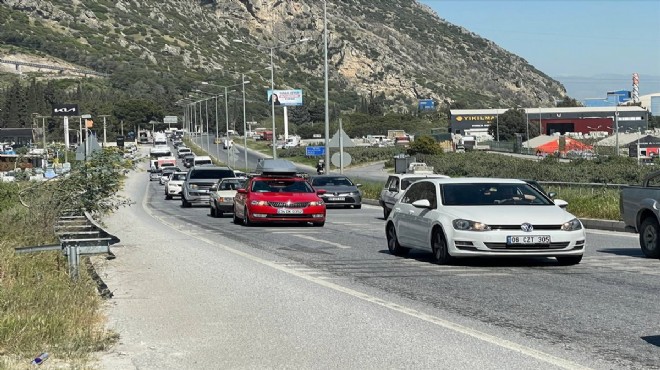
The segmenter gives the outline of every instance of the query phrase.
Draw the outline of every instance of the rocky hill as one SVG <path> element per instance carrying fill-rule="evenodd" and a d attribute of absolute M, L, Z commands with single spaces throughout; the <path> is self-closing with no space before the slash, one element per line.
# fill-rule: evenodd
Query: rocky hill
<path fill-rule="evenodd" d="M 252 89 L 262 89 L 270 83 L 269 48 L 308 37 L 310 41 L 273 50 L 276 88 L 303 88 L 307 97 L 323 98 L 323 2 L 318 0 L 37 0 L 0 0 L 0 59 L 10 59 L 18 53 L 23 58 L 28 54 L 110 74 L 116 85 L 138 92 L 152 94 L 160 91 L 172 99 L 183 96 L 195 81 L 207 80 L 222 84 L 235 83 L 236 75 L 225 71 L 259 71 L 263 78 L 253 77 Z M 563 86 L 515 55 L 465 29 L 446 22 L 429 8 L 412 0 L 328 0 L 329 47 L 331 90 L 331 99 L 345 110 L 359 103 L 355 101 L 359 96 L 381 96 L 392 106 L 410 106 L 420 98 L 433 98 L 440 102 L 460 101 L 471 107 L 520 104 L 527 105 L 549 105 L 566 94 Z M 235 43 L 236 38 L 246 43 Z"/>

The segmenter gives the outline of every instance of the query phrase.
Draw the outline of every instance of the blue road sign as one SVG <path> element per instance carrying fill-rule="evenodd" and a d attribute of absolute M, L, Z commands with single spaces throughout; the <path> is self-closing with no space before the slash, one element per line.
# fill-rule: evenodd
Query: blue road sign
<path fill-rule="evenodd" d="M 321 156 L 325 155 L 325 147 L 323 146 L 307 146 L 306 149 L 306 156 Z"/>

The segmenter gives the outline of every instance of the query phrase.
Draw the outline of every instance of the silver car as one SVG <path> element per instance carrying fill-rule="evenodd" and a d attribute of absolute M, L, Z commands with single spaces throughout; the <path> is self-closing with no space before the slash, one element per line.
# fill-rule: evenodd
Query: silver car
<path fill-rule="evenodd" d="M 348 177 L 341 175 L 320 175 L 310 177 L 310 181 L 313 187 L 318 190 L 322 189 L 327 192 L 319 196 L 325 202 L 327 207 L 333 206 L 352 207 L 357 209 L 361 209 L 361 198 L 362 194 L 358 188 L 362 185 L 360 184 L 354 184 Z"/>

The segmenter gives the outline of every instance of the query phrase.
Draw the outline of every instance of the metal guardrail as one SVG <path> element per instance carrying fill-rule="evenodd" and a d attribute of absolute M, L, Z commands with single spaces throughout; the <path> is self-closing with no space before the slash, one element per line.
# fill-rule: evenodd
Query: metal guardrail
<path fill-rule="evenodd" d="M 80 255 L 108 254 L 114 256 L 110 250 L 110 245 L 118 243 L 120 239 L 104 230 L 99 224 L 94 221 L 87 211 L 83 215 L 77 214 L 67 214 L 60 217 L 55 225 L 55 230 L 60 242 L 59 244 L 27 247 L 15 248 L 15 253 L 21 254 L 47 251 L 60 250 L 67 257 L 69 265 L 69 274 L 72 280 L 79 278 Z"/>
<path fill-rule="evenodd" d="M 564 186 L 579 187 L 596 187 L 611 188 L 620 189 L 623 187 L 630 186 L 630 184 L 620 184 L 598 183 L 585 183 L 569 182 L 547 181 L 538 181 L 539 184 L 544 185 Z"/>

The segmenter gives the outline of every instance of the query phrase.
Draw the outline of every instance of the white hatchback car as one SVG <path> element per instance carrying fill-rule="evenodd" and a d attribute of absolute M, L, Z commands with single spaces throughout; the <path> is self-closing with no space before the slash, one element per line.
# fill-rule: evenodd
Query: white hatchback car
<path fill-rule="evenodd" d="M 581 223 L 576 217 L 560 207 L 544 194 L 524 181 L 512 179 L 472 178 L 423 179 L 411 184 L 401 198 L 395 205 L 386 223 L 386 236 L 390 252 L 396 255 L 405 255 L 410 248 L 426 249 L 432 252 L 434 261 L 443 264 L 448 263 L 455 257 L 555 257 L 561 265 L 572 265 L 580 263 L 586 246 L 586 233 Z"/>
<path fill-rule="evenodd" d="M 181 171 L 179 172 L 175 172 L 170 175 L 169 180 L 165 184 L 165 199 L 169 200 L 173 198 L 173 196 L 181 196 L 183 184 L 187 174 L 187 172 Z"/>

